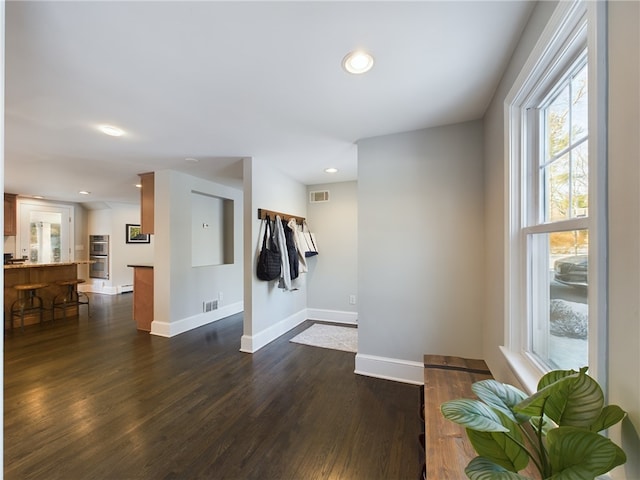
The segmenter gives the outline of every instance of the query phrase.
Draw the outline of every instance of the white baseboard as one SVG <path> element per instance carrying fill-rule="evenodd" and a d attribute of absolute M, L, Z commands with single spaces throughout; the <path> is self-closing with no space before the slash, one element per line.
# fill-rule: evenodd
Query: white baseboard
<path fill-rule="evenodd" d="M 200 314 L 170 322 L 152 321 L 151 326 L 151 334 L 164 337 L 172 337 L 185 332 L 230 316 L 244 311 L 244 304 L 242 301 L 227 305 L 210 312 Z"/>
<path fill-rule="evenodd" d="M 107 286 L 99 286 L 95 284 L 80 284 L 77 289 L 81 292 L 85 292 L 102 294 L 111 295 L 115 295 L 119 293 L 117 287 Z"/>
<path fill-rule="evenodd" d="M 241 339 L 241 346 L 240 351 L 247 353 L 254 353 L 266 345 L 306 320 L 307 320 L 307 309 L 304 309 L 253 335 L 243 335 Z"/>
<path fill-rule="evenodd" d="M 357 312 L 338 311 L 332 310 L 307 308 L 307 319 L 314 320 L 354 325 L 357 325 L 358 321 L 358 316 Z"/>
<path fill-rule="evenodd" d="M 117 292 L 120 294 L 124 293 L 128 293 L 133 292 L 133 286 L 132 284 L 129 284 L 125 285 L 119 285 L 117 288 Z"/>
<path fill-rule="evenodd" d="M 417 385 L 424 385 L 424 363 L 369 355 L 358 353 L 355 358 L 355 373 L 362 375 Z"/>

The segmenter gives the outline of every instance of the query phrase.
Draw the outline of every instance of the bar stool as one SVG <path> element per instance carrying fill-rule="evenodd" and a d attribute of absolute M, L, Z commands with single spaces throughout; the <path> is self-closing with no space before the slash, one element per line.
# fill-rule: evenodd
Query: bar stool
<path fill-rule="evenodd" d="M 70 279 L 56 282 L 56 284 L 66 288 L 65 292 L 62 293 L 55 296 L 52 303 L 52 322 L 55 315 L 55 309 L 58 308 L 62 309 L 63 313 L 63 318 L 66 319 L 66 308 L 70 306 L 78 306 L 78 317 L 80 313 L 79 309 L 81 305 L 87 305 L 87 315 L 90 316 L 90 312 L 89 299 L 87 295 L 77 290 L 77 285 L 85 282 L 85 279 Z"/>
<path fill-rule="evenodd" d="M 48 284 L 44 283 L 35 283 L 31 284 L 18 284 L 13 287 L 18 293 L 18 298 L 12 303 L 10 312 L 11 314 L 11 330 L 13 330 L 13 321 L 15 316 L 20 317 L 21 329 L 24 332 L 24 317 L 25 313 L 39 312 L 40 318 L 40 323 L 42 323 L 44 310 L 42 298 L 36 294 L 37 290 L 48 287 Z"/>

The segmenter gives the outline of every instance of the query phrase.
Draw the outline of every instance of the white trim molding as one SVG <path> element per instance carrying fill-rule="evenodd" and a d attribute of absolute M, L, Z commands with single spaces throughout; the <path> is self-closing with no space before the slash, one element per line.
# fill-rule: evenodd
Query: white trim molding
<path fill-rule="evenodd" d="M 296 313 L 265 329 L 253 335 L 243 335 L 241 338 L 241 344 L 240 351 L 247 353 L 254 353 L 263 347 L 287 332 L 306 320 L 307 320 L 307 309 L 303 309 Z"/>
<path fill-rule="evenodd" d="M 339 323 L 353 325 L 357 325 L 358 321 L 358 316 L 357 312 L 338 311 L 334 310 L 316 309 L 309 308 L 307 311 L 307 319 L 312 320 L 323 321 L 335 323 Z"/>
<path fill-rule="evenodd" d="M 586 43 L 588 53 L 589 137 L 589 217 L 574 219 L 556 223 L 557 230 L 589 228 L 589 367 L 590 375 L 597 379 L 601 385 L 606 384 L 607 304 L 607 278 L 606 255 L 607 248 L 606 171 L 607 106 L 606 29 L 607 2 L 587 2 L 578 0 L 559 3 L 504 100 L 505 204 L 505 280 L 504 284 L 505 302 L 504 344 L 501 351 L 508 365 L 529 392 L 536 388 L 537 380 L 548 369 L 530 354 L 530 341 L 528 300 L 527 267 L 531 259 L 526 235 L 550 231 L 545 225 L 526 221 L 532 212 L 524 198 L 535 194 L 535 186 L 530 183 L 531 174 L 523 160 L 529 149 L 536 149 L 536 145 L 528 146 L 525 140 L 530 133 L 524 129 L 549 87 L 558 81 L 558 75 L 577 59 Z"/>
<path fill-rule="evenodd" d="M 424 385 L 424 363 L 369 355 L 358 353 L 355 358 L 355 373 L 366 376 L 394 381 L 416 385 Z"/>
<path fill-rule="evenodd" d="M 241 312 L 244 310 L 244 303 L 241 301 L 227 305 L 210 312 L 198 314 L 193 316 L 170 322 L 152 321 L 150 334 L 163 337 L 172 337 L 193 329 L 206 325 Z"/>

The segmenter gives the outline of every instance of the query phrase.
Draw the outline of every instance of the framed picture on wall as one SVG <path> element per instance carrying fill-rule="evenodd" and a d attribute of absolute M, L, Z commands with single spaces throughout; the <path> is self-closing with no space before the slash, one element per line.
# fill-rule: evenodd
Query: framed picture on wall
<path fill-rule="evenodd" d="M 141 225 L 137 224 L 126 224 L 126 243 L 150 243 L 150 234 L 145 234 L 141 232 Z"/>

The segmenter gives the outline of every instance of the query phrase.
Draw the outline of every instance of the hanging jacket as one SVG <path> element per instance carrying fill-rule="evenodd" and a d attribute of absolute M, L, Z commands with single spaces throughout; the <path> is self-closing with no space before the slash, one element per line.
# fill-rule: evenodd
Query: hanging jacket
<path fill-rule="evenodd" d="M 306 262 L 305 251 L 304 244 L 301 238 L 302 233 L 295 219 L 291 218 L 288 223 L 289 228 L 293 231 L 293 236 L 298 256 L 299 264 L 299 273 L 306 273 L 308 269 Z"/>
<path fill-rule="evenodd" d="M 290 271 L 290 276 L 292 280 L 296 279 L 299 275 L 299 260 L 298 251 L 295 242 L 294 231 L 283 220 L 283 226 L 288 254 L 289 267 Z"/>
<path fill-rule="evenodd" d="M 287 243 L 282 220 L 280 216 L 276 216 L 276 220 L 275 224 L 276 234 L 275 239 L 281 255 L 281 274 L 278 287 L 287 290 L 291 290 L 291 273 L 289 261 L 289 256 L 287 247 Z"/>

